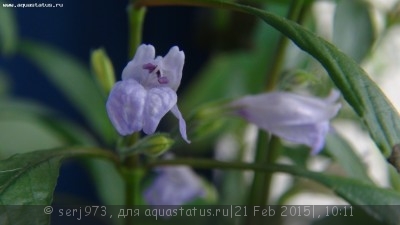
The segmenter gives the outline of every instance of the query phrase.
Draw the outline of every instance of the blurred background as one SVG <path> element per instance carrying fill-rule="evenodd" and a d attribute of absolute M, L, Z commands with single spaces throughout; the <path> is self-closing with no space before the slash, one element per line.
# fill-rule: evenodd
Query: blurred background
<path fill-rule="evenodd" d="M 26 3 L 63 3 L 63 8 L 0 8 L 0 14 L 9 9 L 14 15 L 18 35 L 19 39 L 30 39 L 56 48 L 72 56 L 84 64 L 89 65 L 91 51 L 103 46 L 112 61 L 118 81 L 123 69 L 128 61 L 128 33 L 127 10 L 128 1 L 99 0 L 91 1 L 70 0 L 50 1 L 0 1 L 2 3 Z M 200 10 L 194 8 L 174 7 L 169 7 L 167 11 L 161 8 L 152 8 L 148 10 L 144 27 L 143 42 L 154 45 L 157 51 L 157 55 L 165 55 L 173 45 L 177 45 L 184 50 L 187 56 L 187 63 L 185 64 L 183 82 L 187 83 L 199 68 L 205 62 L 209 49 L 197 47 L 194 29 L 195 19 Z M 40 69 L 27 59 L 19 54 L 11 54 L 0 57 L 1 92 L 14 97 L 37 101 L 56 111 L 58 115 L 82 125 L 88 129 L 87 122 L 66 97 L 43 73 Z M 88 201 L 97 201 L 93 187 L 84 170 L 78 163 L 72 161 L 62 166 L 56 192 L 68 196 L 86 196 Z M 46 139 L 50 143 L 22 143 L 23 146 L 13 146 L 28 149 L 45 148 L 52 145 L 57 145 L 57 140 L 48 140 L 47 134 L 43 134 L 40 138 Z M 4 132 L 9 132 L 6 124 L 2 123 L 2 148 L 6 148 Z"/>
<path fill-rule="evenodd" d="M 276 46 L 277 33 L 253 17 L 220 10 L 213 10 L 189 7 L 156 7 L 148 9 L 145 19 L 142 42 L 154 45 L 158 55 L 165 55 L 171 46 L 176 45 L 185 51 L 186 59 L 182 83 L 177 96 L 186 93 L 193 98 L 197 95 L 187 86 L 198 81 L 196 74 L 224 74 L 217 85 L 210 87 L 224 92 L 221 96 L 240 96 L 244 94 L 261 92 L 257 82 L 246 87 L 247 83 L 232 75 L 252 73 L 264 76 L 269 59 L 261 51 L 272 54 Z M 89 69 L 90 55 L 95 48 L 103 47 L 112 61 L 118 81 L 123 69 L 128 61 L 128 33 L 127 10 L 128 1 L 96 0 L 89 1 L 67 0 L 43 1 L 39 3 L 62 3 L 63 8 L 0 8 L 0 19 L 11 12 L 19 41 L 29 39 L 51 46 L 72 57 Z M 399 87 L 400 81 L 400 34 L 398 0 L 371 0 L 362 2 L 368 4 L 367 17 L 368 22 L 367 33 L 357 33 L 367 45 L 362 54 L 355 56 L 392 101 L 396 107 L 400 109 Z M 9 97 L 37 102 L 55 111 L 55 116 L 64 118 L 67 123 L 71 121 L 83 127 L 86 131 L 80 134 L 91 133 L 96 141 L 102 139 L 92 129 L 88 122 L 71 102 L 33 62 L 16 51 L 3 54 L 0 58 L 0 90 L 2 98 Z M 16 122 L 12 123 L 3 112 L 0 122 L 0 142 L 4 158 L 12 154 L 13 149 L 20 151 L 26 151 L 66 145 L 65 141 L 49 133 L 46 126 L 29 117 L 23 119 L 24 124 Z M 335 122 L 334 126 L 357 151 L 368 165 L 368 170 L 381 186 L 389 185 L 384 160 L 366 132 L 355 122 L 345 116 L 342 120 Z M 307 27 L 345 50 L 352 36 L 336 39 L 333 32 L 342 34 L 347 32 L 341 28 L 349 21 L 338 21 L 336 2 L 340 3 L 342 13 L 346 14 L 345 0 L 339 1 L 318 1 L 310 8 L 308 17 L 304 20 Z M 84 196 L 84 201 L 95 203 L 100 201 L 95 193 L 94 186 L 81 164 L 70 160 L 62 166 L 56 192 L 56 198 L 64 201 L 72 196 Z M 319 78 L 324 76 L 323 71 L 314 61 L 297 49 L 293 44 L 288 47 L 284 69 L 287 74 L 298 68 L 305 68 Z M 289 4 L 272 2 L 265 7 L 278 14 L 285 15 Z M 326 170 L 326 162 L 316 156 L 311 163 L 313 170 Z M 203 100 L 195 99 L 192 104 L 187 96 L 182 112 L 188 112 L 190 106 Z M 34 1 L 0 0 L 0 3 L 38 3 Z M 277 183 L 284 185 L 290 182 L 283 176 L 276 176 Z M 304 199 L 322 199 L 324 197 L 312 198 L 306 195 L 301 199 L 293 199 L 295 203 L 304 203 Z M 232 88 L 226 87 L 219 88 L 225 79 L 232 83 Z M 201 88 L 195 90 L 204 92 L 207 83 L 204 79 Z M 248 1 L 255 5 L 262 6 L 261 1 Z M 263 66 L 255 67 L 253 62 L 262 62 Z M 229 146 L 222 137 L 218 143 Z M 21 142 L 15 141 L 19 134 L 23 135 Z M 277 185 L 275 197 L 283 187 Z M 68 67 L 60 67 L 59 70 L 68 70 Z M 212 63 L 208 63 L 208 59 L 213 59 Z M 326 81 L 320 81 L 316 86 Z M 250 55 L 258 58 L 254 60 Z"/>

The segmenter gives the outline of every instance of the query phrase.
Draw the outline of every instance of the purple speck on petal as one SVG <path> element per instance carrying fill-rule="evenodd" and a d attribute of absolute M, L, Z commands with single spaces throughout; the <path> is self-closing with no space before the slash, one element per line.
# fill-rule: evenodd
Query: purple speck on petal
<path fill-rule="evenodd" d="M 149 71 L 149 73 L 152 73 L 157 67 L 157 66 L 151 63 L 147 63 L 143 65 L 142 68 Z"/>
<path fill-rule="evenodd" d="M 162 84 L 168 84 L 169 82 L 168 78 L 166 77 L 159 77 L 158 80 L 159 83 Z"/>

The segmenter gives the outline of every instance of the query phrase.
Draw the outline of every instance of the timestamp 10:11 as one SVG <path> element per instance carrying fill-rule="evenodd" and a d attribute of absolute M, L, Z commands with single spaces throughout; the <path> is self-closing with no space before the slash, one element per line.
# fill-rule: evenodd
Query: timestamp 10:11
<path fill-rule="evenodd" d="M 326 206 L 326 216 L 353 216 L 353 207 L 351 206 Z"/>

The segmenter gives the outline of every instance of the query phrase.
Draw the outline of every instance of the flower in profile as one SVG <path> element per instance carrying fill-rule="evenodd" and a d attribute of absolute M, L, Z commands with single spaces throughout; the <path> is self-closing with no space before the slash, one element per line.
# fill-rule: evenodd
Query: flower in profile
<path fill-rule="evenodd" d="M 169 110 L 178 118 L 180 131 L 181 135 L 185 141 L 189 143 L 186 133 L 186 124 L 177 106 L 177 97 L 176 92 L 180 84 L 184 62 L 185 54 L 176 46 L 171 48 L 165 57 L 155 56 L 155 48 L 151 45 L 146 45 L 142 44 L 138 48 L 134 57 L 127 65 L 122 72 L 122 81 L 117 82 L 112 89 L 107 101 L 106 106 L 109 117 L 116 130 L 122 135 L 128 135 L 141 130 L 147 134 L 153 134 L 162 118 Z"/>
<path fill-rule="evenodd" d="M 206 195 L 206 191 L 203 185 L 201 180 L 189 167 L 185 166 L 172 166 L 168 167 L 159 167 L 156 172 L 158 173 L 157 176 L 153 182 L 144 192 L 144 198 L 148 204 L 156 207 L 160 207 L 168 205 L 171 206 L 179 206 Z"/>
<path fill-rule="evenodd" d="M 324 99 L 299 95 L 287 92 L 274 92 L 251 96 L 247 96 L 234 101 L 229 105 L 235 109 L 235 113 L 261 128 L 275 135 L 284 139 L 295 143 L 304 144 L 312 148 L 312 154 L 317 154 L 323 147 L 325 142 L 325 138 L 330 128 L 329 120 L 336 116 L 342 104 L 336 102 L 341 94 L 336 91 L 332 91 L 331 95 Z"/>

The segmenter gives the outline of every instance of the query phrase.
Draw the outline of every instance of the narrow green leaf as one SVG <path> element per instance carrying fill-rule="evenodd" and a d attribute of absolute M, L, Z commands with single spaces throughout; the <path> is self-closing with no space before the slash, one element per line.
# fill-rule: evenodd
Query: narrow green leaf
<path fill-rule="evenodd" d="M 351 146 L 338 134 L 327 135 L 325 149 L 345 171 L 349 176 L 355 179 L 359 179 L 368 182 L 372 182 L 371 178 L 368 176 L 366 166 L 361 160 L 355 153 Z"/>
<path fill-rule="evenodd" d="M 54 190 L 57 180 L 61 163 L 64 158 L 80 156 L 91 156 L 107 158 L 114 161 L 114 157 L 110 152 L 93 148 L 66 148 L 62 149 L 43 150 L 22 154 L 18 154 L 5 160 L 0 161 L 0 213 L 3 224 L 49 224 L 50 215 L 46 215 L 43 211 L 32 217 L 26 215 L 32 215 L 32 212 L 37 212 L 37 209 L 41 206 L 51 205 Z M 17 210 L 11 205 L 29 205 L 23 210 Z M 34 207 L 27 207 L 30 205 L 37 205 Z"/>
<path fill-rule="evenodd" d="M 312 179 L 326 186 L 353 205 L 357 205 L 370 215 L 379 220 L 389 224 L 397 224 L 400 220 L 400 216 L 398 213 L 398 205 L 400 205 L 400 194 L 397 192 L 389 189 L 385 189 L 374 186 L 367 182 L 360 181 L 342 177 L 332 176 L 320 173 L 316 173 L 308 171 L 294 171 L 288 172 L 292 174 Z"/>
<path fill-rule="evenodd" d="M 5 55 L 11 54 L 15 51 L 18 40 L 17 29 L 17 24 L 15 16 L 13 11 L 12 8 L 8 8 L 4 6 L 0 7 L 0 52 L 1 52 Z M 4 3 L 4 1 L 0 1 L 0 5 Z"/>
<path fill-rule="evenodd" d="M 315 172 L 309 171 L 301 167 L 296 166 L 278 165 L 262 165 L 242 163 L 227 163 L 214 160 L 198 159 L 175 159 L 173 160 L 165 160 L 150 164 L 149 166 L 172 165 L 188 165 L 197 168 L 202 168 L 247 170 L 251 170 L 263 172 L 281 172 L 313 180 L 331 189 L 338 195 L 353 205 L 357 205 L 370 215 L 378 220 L 386 223 L 396 225 L 400 220 L 400 214 L 398 214 L 398 205 L 400 205 L 400 193 L 393 190 L 377 187 L 368 182 L 342 177 Z"/>
<path fill-rule="evenodd" d="M 53 111 L 46 107 L 34 102 L 18 99 L 0 99 L 0 158 L 6 158 L 14 154 L 27 152 L 39 149 L 46 149 L 60 147 L 70 145 L 78 145 L 93 146 L 96 142 L 94 138 L 77 124 L 63 119 Z"/>
<path fill-rule="evenodd" d="M 357 0 L 342 0 L 337 3 L 334 20 L 333 43 L 345 53 L 359 63 L 366 55 L 373 44 L 375 39 L 373 21 L 370 12 L 369 5 L 365 1 Z"/>
<path fill-rule="evenodd" d="M 268 12 L 249 6 L 217 0 L 139 0 L 136 4 L 149 6 L 156 5 L 174 5 L 179 4 L 197 6 L 215 7 L 235 10 L 251 14 L 258 17 L 281 32 L 293 41 L 298 47 L 307 52 L 319 61 L 324 67 L 337 87 L 338 87 L 346 100 L 366 125 L 373 140 L 380 149 L 385 157 L 390 155 L 393 146 L 400 143 L 400 119 L 399 115 L 390 102 L 375 83 L 369 77 L 363 69 L 352 59 L 339 50 L 334 46 L 296 23 Z"/>
<path fill-rule="evenodd" d="M 30 41 L 25 41 L 21 43 L 20 50 L 22 54 L 32 60 L 58 88 L 60 88 L 69 99 L 85 117 L 95 132 L 97 132 L 108 144 L 115 140 L 116 133 L 107 116 L 105 106 L 105 99 L 93 80 L 88 69 L 73 58 L 53 48 L 46 45 L 37 43 Z"/>
<path fill-rule="evenodd" d="M 129 4 L 127 8 L 128 19 L 129 29 L 129 56 L 131 59 L 134 55 L 138 46 L 141 44 L 142 40 L 142 33 L 144 20 L 146 12 L 146 8 L 144 7 L 136 8 L 133 4 Z"/>
<path fill-rule="evenodd" d="M 83 161 L 85 166 L 88 170 L 95 185 L 98 194 L 103 204 L 110 205 L 124 205 L 125 201 L 125 184 L 120 174 L 113 164 L 107 161 L 96 159 L 87 159 Z"/>

